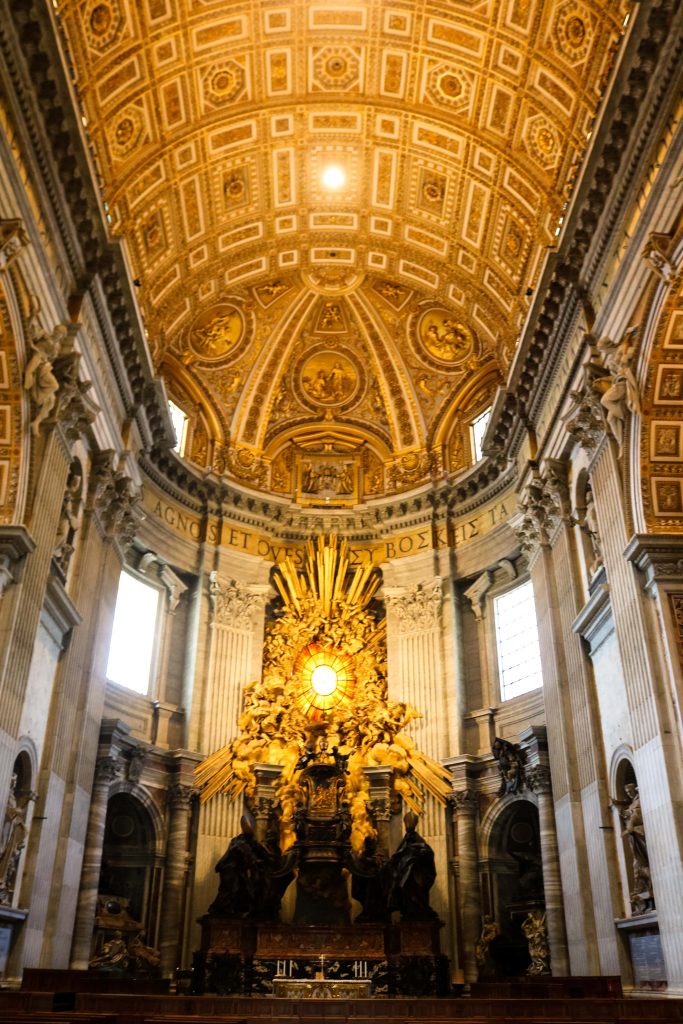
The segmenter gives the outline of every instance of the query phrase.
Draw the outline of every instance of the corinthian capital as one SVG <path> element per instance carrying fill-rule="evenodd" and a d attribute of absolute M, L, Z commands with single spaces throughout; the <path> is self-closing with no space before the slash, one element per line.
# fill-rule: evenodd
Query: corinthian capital
<path fill-rule="evenodd" d="M 539 543 L 548 543 L 559 521 L 561 513 L 560 505 L 553 491 L 539 473 L 538 468 L 533 467 L 531 478 L 518 500 L 522 519 L 515 528 L 523 548 L 529 550 Z"/>
<path fill-rule="evenodd" d="M 214 570 L 210 575 L 209 592 L 212 624 L 244 629 L 250 629 L 253 623 L 254 612 L 260 610 L 263 606 L 265 595 L 254 591 L 233 579 L 221 581 Z"/>
<path fill-rule="evenodd" d="M 412 590 L 387 594 L 387 603 L 398 619 L 400 633 L 412 633 L 438 626 L 442 602 L 442 581 L 440 577 L 435 577 L 430 584 L 419 584 Z"/>
<path fill-rule="evenodd" d="M 536 765 L 526 769 L 525 776 L 528 787 L 535 793 L 550 794 L 552 789 L 551 784 L 551 777 L 549 767 L 542 765 Z"/>
<path fill-rule="evenodd" d="M 474 816 L 478 808 L 478 796 L 472 789 L 464 789 L 456 791 L 452 794 L 452 804 L 457 814 L 465 816 Z"/>

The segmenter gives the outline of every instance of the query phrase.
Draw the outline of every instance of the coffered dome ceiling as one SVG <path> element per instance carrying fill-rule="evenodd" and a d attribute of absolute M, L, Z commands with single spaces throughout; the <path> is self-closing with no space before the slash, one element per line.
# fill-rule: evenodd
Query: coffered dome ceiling
<path fill-rule="evenodd" d="M 467 427 L 505 377 L 545 253 L 553 246 L 612 63 L 628 5 L 622 0 L 438 0 L 426 6 L 404 2 L 273 3 L 200 0 L 54 0 L 114 234 L 126 239 L 153 358 L 170 394 L 191 418 L 188 458 L 260 489 L 286 494 L 304 503 L 354 504 L 365 497 L 412 487 L 432 473 L 457 472 L 472 462 Z"/>

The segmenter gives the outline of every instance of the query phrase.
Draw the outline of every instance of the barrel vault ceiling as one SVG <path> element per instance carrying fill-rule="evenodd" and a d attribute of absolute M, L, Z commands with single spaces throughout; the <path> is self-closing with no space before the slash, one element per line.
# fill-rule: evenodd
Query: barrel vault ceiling
<path fill-rule="evenodd" d="M 429 3 L 281 0 L 53 0 L 114 236 L 125 238 L 155 366 L 190 421 L 187 457 L 203 467 L 306 504 L 352 505 L 369 497 L 412 487 L 432 474 L 457 473 L 473 462 L 467 424 L 486 406 L 506 374 L 544 256 L 553 245 L 612 65 L 628 7 L 624 0 L 437 0 Z"/>

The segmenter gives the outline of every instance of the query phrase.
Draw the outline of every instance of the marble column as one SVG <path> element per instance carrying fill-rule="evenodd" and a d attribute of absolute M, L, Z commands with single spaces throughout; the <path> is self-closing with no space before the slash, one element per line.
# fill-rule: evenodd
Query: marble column
<path fill-rule="evenodd" d="M 182 926 L 187 883 L 191 810 L 193 786 L 176 782 L 168 792 L 168 826 L 165 866 L 159 935 L 159 947 L 161 959 L 161 969 L 163 977 L 172 977 L 181 960 L 183 931 Z"/>
<path fill-rule="evenodd" d="M 460 933 L 462 937 L 462 952 L 461 961 L 465 984 L 470 984 L 477 980 L 478 972 L 475 951 L 475 945 L 480 935 L 482 922 L 476 821 L 478 806 L 477 794 L 469 788 L 453 793 L 453 802 L 456 818 L 455 822 L 457 847 L 456 861 L 457 865 L 457 903 L 460 920 Z"/>
<path fill-rule="evenodd" d="M 36 548 L 27 560 L 20 581 L 7 588 L 0 604 L 0 807 L 6 803 L 14 760 L 16 756 L 16 742 L 22 715 L 37 631 L 43 606 L 71 457 L 68 442 L 60 430 L 56 429 L 40 438 L 40 453 L 36 458 L 36 482 L 33 506 L 28 524 Z"/>
<path fill-rule="evenodd" d="M 107 756 L 97 760 L 91 799 L 77 911 L 73 936 L 70 968 L 75 969 L 87 969 L 91 957 L 91 953 L 102 859 L 104 836 L 108 802 L 111 785 L 121 772 L 122 763 L 117 756 Z"/>
<path fill-rule="evenodd" d="M 566 976 L 569 972 L 569 967 L 558 846 L 552 795 L 550 769 L 540 764 L 526 768 L 525 774 L 526 782 L 538 798 L 540 837 L 547 932 L 551 956 L 551 971 L 554 976 Z"/>

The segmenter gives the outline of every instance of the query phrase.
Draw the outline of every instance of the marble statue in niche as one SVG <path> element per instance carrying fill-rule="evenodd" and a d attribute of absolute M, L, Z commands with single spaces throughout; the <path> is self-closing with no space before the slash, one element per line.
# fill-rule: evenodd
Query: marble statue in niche
<path fill-rule="evenodd" d="M 634 915 L 646 913 L 654 909 L 655 905 L 651 890 L 650 866 L 638 788 L 635 782 L 629 782 L 623 787 L 627 800 L 615 800 L 614 804 L 617 808 L 622 825 L 622 837 L 630 850 L 632 861 L 633 888 L 630 894 L 631 910 Z"/>
<path fill-rule="evenodd" d="M 16 883 L 19 862 L 26 840 L 26 827 L 25 823 L 28 800 L 21 801 L 18 792 L 18 775 L 16 771 L 12 776 L 9 795 L 0 837 L 0 905 L 12 906 Z"/>

